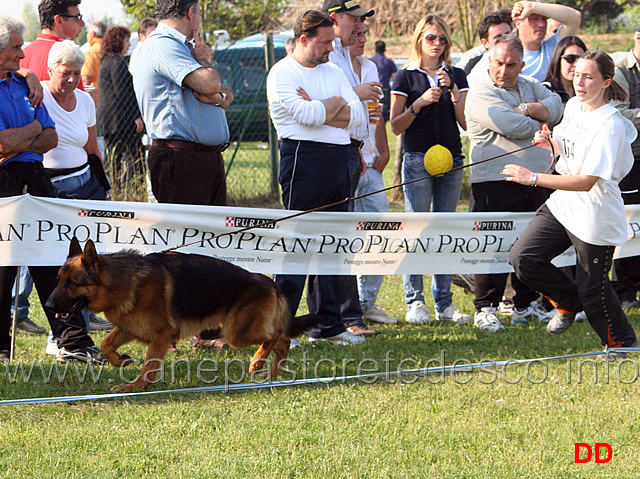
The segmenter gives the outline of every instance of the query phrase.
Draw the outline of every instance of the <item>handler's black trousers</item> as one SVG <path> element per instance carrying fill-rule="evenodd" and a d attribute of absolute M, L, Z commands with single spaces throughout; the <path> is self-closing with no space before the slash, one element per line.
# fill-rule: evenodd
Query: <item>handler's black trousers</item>
<path fill-rule="evenodd" d="M 281 158 L 280 163 L 279 180 L 282 187 L 283 204 L 286 209 L 305 210 L 339 201 L 349 196 L 348 153 L 349 146 L 336 145 L 314 142 L 283 139 L 280 148 Z M 318 338 L 334 336 L 345 331 L 340 309 L 338 276 L 333 275 L 308 275 L 308 284 L 307 299 L 310 313 L 320 314 L 324 319 L 321 325 L 309 331 L 309 336 Z M 292 317 L 296 314 L 303 291 L 307 275 L 294 275 L 283 274 L 274 276 L 275 281 L 288 300 Z M 347 211 L 347 204 L 342 204 L 327 211 Z"/>
<path fill-rule="evenodd" d="M 631 347 L 636 341 L 635 334 L 622 309 L 618 298 L 608 280 L 615 246 L 598 246 L 583 242 L 564 228 L 553 215 L 545 204 L 537 212 L 534 218 L 512 248 L 509 259 L 518 278 L 524 283 L 554 300 L 559 308 L 572 312 L 584 310 L 591 325 L 600 338 L 602 344 L 612 347 Z M 550 262 L 570 247 L 575 248 L 577 259 L 575 280 Z"/>
<path fill-rule="evenodd" d="M 55 318 L 55 314 L 44 308 L 45 302 L 57 284 L 57 276 L 58 266 L 36 267 L 29 267 L 38 295 L 59 347 L 71 350 L 95 345 L 85 330 L 85 322 L 80 312 L 64 321 Z M 36 196 L 55 197 L 53 186 L 41 163 L 31 162 L 25 163 L 15 162 L 0 167 L 0 197 L 17 196 L 23 194 L 26 187 L 26 192 Z M 12 266 L 0 267 L 0 349 L 9 349 L 11 342 L 10 336 L 12 291 L 18 267 Z"/>

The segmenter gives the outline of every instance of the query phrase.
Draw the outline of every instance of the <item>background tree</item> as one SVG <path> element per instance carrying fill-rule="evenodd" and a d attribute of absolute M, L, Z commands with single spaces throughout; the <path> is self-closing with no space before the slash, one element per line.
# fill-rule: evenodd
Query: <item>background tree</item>
<path fill-rule="evenodd" d="M 210 33 L 218 29 L 227 29 L 232 39 L 238 39 L 253 33 L 279 29 L 281 25 L 280 19 L 287 0 L 245 0 L 241 2 L 226 0 L 200 0 L 199 4 L 202 11 L 203 26 L 203 32 Z M 126 11 L 138 20 L 148 16 L 154 16 L 155 0 L 120 0 Z"/>
<path fill-rule="evenodd" d="M 23 8 L 22 19 L 26 27 L 24 38 L 24 42 L 30 42 L 34 40 L 39 32 L 41 31 L 39 18 L 34 7 L 32 3 L 26 3 Z"/>

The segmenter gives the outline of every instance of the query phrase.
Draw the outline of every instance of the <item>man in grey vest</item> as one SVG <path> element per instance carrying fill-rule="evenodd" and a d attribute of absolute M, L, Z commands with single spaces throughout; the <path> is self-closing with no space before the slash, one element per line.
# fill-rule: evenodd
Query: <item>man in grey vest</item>
<path fill-rule="evenodd" d="M 628 99 L 624 102 L 615 103 L 618 110 L 640 130 L 640 27 L 634 35 L 634 48 L 617 64 L 614 77 L 615 81 L 625 89 L 629 95 Z M 640 307 L 640 303 L 635 296 L 640 289 L 640 256 L 619 259 L 614 261 L 613 276 L 613 285 L 616 292 L 624 309 L 636 308 Z M 636 139 L 632 146 L 635 161 L 631 171 L 620 183 L 624 204 L 640 204 L 640 139 Z"/>

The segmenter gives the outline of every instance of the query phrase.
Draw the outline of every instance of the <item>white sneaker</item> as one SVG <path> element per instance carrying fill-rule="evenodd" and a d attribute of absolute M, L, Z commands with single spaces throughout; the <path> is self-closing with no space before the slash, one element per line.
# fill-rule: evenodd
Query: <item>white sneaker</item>
<path fill-rule="evenodd" d="M 50 332 L 47 339 L 46 354 L 53 355 L 57 356 L 59 352 L 59 348 L 58 348 L 56 339 L 53 336 L 51 332 Z"/>
<path fill-rule="evenodd" d="M 374 304 L 374 306 L 363 311 L 363 319 L 370 321 L 386 324 L 396 324 L 399 319 L 389 316 L 387 312 L 377 305 Z"/>
<path fill-rule="evenodd" d="M 474 318 L 474 326 L 480 329 L 492 332 L 496 332 L 501 329 L 504 329 L 504 327 L 499 320 L 496 314 L 497 308 L 493 307 L 483 307 L 480 311 L 475 313 Z"/>
<path fill-rule="evenodd" d="M 576 322 L 585 321 L 587 320 L 587 316 L 585 312 L 583 311 L 581 311 L 577 313 L 574 320 Z"/>
<path fill-rule="evenodd" d="M 443 312 L 436 311 L 436 320 L 443 321 L 452 321 L 458 324 L 467 324 L 473 321 L 473 316 L 469 315 L 463 313 L 458 310 L 452 302 Z"/>
<path fill-rule="evenodd" d="M 290 349 L 299 348 L 301 348 L 301 344 L 294 338 L 290 338 Z"/>
<path fill-rule="evenodd" d="M 511 323 L 513 325 L 526 325 L 530 321 L 536 320 L 541 323 L 546 324 L 552 319 L 553 315 L 551 315 L 545 310 L 540 305 L 537 301 L 532 301 L 529 307 L 522 310 L 514 307 Z"/>
<path fill-rule="evenodd" d="M 429 310 L 422 301 L 415 301 L 410 304 L 410 307 L 405 317 L 406 321 L 411 323 L 418 324 L 424 324 L 433 321 L 429 314 L 431 314 Z"/>
<path fill-rule="evenodd" d="M 360 336 L 356 336 L 348 331 L 345 331 L 337 335 L 325 338 L 319 338 L 309 337 L 309 342 L 327 342 L 338 345 L 347 346 L 353 344 L 357 344 L 365 342 L 365 338 Z"/>

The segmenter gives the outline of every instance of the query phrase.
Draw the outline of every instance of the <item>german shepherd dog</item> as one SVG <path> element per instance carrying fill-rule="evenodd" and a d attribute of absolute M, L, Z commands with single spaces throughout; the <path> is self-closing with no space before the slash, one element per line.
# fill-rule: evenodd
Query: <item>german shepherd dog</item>
<path fill-rule="evenodd" d="M 270 372 L 272 378 L 277 376 L 290 348 L 290 339 L 320 322 L 319 315 L 306 315 L 291 321 L 288 303 L 274 282 L 265 275 L 251 273 L 230 263 L 203 255 L 167 252 L 144 255 L 132 250 L 125 250 L 111 254 L 97 254 L 94 243 L 88 239 L 83 252 L 76 237 L 71 240 L 68 258 L 58 273 L 58 284 L 47 300 L 46 307 L 64 318 L 85 307 L 96 313 L 103 312 L 116 327 L 102 342 L 101 351 L 110 363 L 118 367 L 133 362 L 128 355 L 120 355 L 116 349 L 134 339 L 148 345 L 147 354 L 139 376 L 133 382 L 114 386 L 114 390 L 132 390 L 146 387 L 155 380 L 159 368 L 170 346 L 180 338 L 194 335 L 204 330 L 220 328 L 225 339 L 233 348 L 243 348 L 256 344 L 261 345 L 251 360 L 249 372 L 254 373 L 264 366 L 271 352 L 276 353 Z"/>

